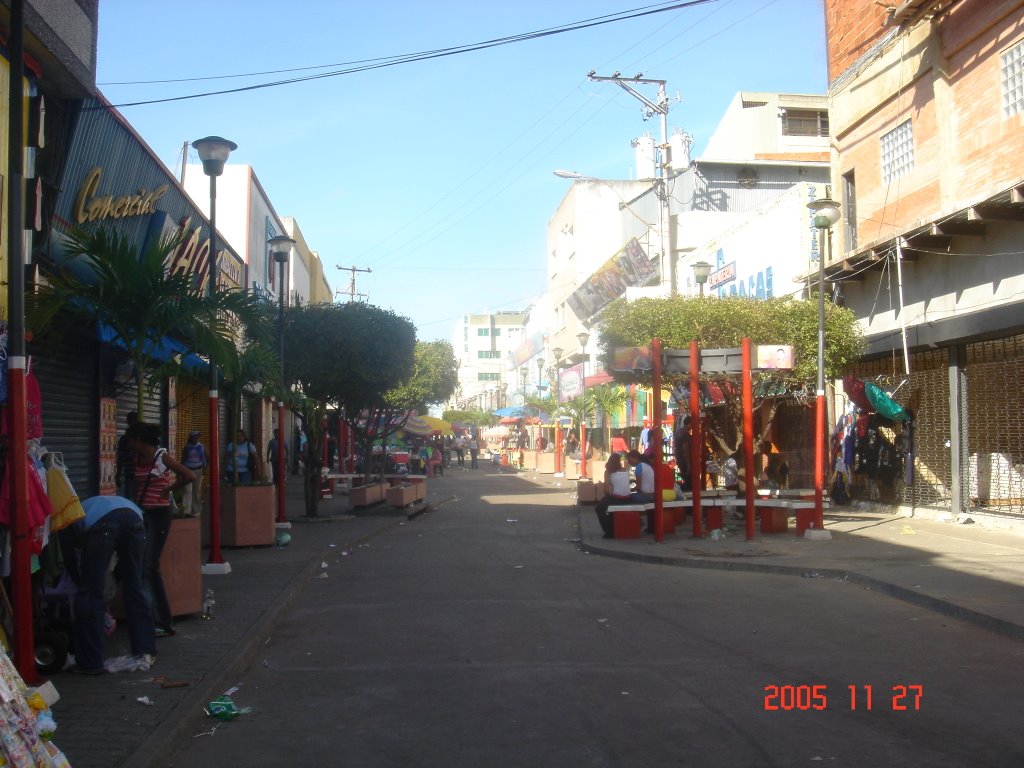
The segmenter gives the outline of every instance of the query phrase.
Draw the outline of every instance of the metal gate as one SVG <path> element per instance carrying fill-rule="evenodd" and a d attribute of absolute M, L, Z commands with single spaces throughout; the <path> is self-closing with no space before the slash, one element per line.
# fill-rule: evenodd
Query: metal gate
<path fill-rule="evenodd" d="M 905 483 L 905 475 L 897 478 L 893 494 L 897 503 L 912 506 L 949 506 L 952 490 L 952 465 L 950 449 L 949 380 L 949 359 L 946 349 L 936 349 L 912 354 L 910 358 L 910 376 L 903 376 L 902 358 L 884 358 L 860 363 L 852 367 L 850 372 L 861 379 L 874 382 L 891 393 L 895 401 L 914 412 L 912 483 Z M 873 499 L 885 498 L 887 494 L 881 493 L 875 482 L 862 476 L 854 475 L 852 491 L 855 497 Z M 890 442 L 894 442 L 898 434 L 907 430 L 903 424 L 892 427 L 883 427 L 880 431 Z"/>
<path fill-rule="evenodd" d="M 973 343 L 966 346 L 966 412 L 967 480 L 965 486 L 971 506 L 995 513 L 1019 516 L 1024 515 L 1024 421 L 1019 400 L 1024 374 L 1024 336 L 1018 336 Z"/>

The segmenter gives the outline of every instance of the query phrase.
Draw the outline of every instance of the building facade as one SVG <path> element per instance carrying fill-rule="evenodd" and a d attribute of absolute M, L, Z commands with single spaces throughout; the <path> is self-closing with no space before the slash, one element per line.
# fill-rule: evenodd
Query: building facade
<path fill-rule="evenodd" d="M 907 472 L 897 491 L 901 504 L 1024 517 L 1024 423 L 1014 398 L 1024 371 L 1024 261 L 1020 245 L 1024 231 L 1024 156 L 1020 151 L 1024 126 L 1024 3 L 1019 0 L 929 0 L 881 5 L 869 0 L 827 0 L 825 8 L 829 66 L 833 196 L 841 202 L 843 218 L 833 233 L 833 258 L 826 266 L 827 278 L 861 320 L 868 351 L 855 373 L 889 388 L 899 402 L 914 411 L 913 449 L 906 453 Z"/>
<path fill-rule="evenodd" d="M 458 408 L 492 411 L 512 403 L 520 381 L 519 369 L 513 362 L 513 353 L 523 344 L 526 313 L 521 311 L 505 311 L 501 312 L 465 315 L 452 343 L 460 366 L 457 394 L 454 399 Z"/>

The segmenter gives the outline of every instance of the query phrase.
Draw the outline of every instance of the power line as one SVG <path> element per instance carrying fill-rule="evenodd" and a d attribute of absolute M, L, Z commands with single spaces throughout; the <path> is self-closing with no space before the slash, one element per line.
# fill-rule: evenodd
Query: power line
<path fill-rule="evenodd" d="M 238 93 L 357 73 L 399 65 L 483 50 L 490 48 L 552 36 L 664 12 L 705 4 L 716 0 L 688 0 L 684 2 L 648 6 L 527 33 L 523 33 L 470 44 L 415 53 L 354 62 L 355 66 L 346 65 L 344 69 L 234 88 L 196 93 L 179 96 L 119 103 L 111 106 L 119 108 L 180 101 L 219 95 Z M 107 108 L 105 104 L 87 109 Z M 295 70 L 279 70 L 283 73 Z"/>
<path fill-rule="evenodd" d="M 347 267 L 343 267 L 339 265 L 337 269 L 351 272 L 349 291 L 336 291 L 335 296 L 348 294 L 349 298 L 349 302 L 353 302 L 357 297 L 362 298 L 367 298 L 369 294 L 364 294 L 356 292 L 356 273 L 360 272 L 369 274 L 373 271 L 369 268 L 359 268 L 355 266 Z"/>

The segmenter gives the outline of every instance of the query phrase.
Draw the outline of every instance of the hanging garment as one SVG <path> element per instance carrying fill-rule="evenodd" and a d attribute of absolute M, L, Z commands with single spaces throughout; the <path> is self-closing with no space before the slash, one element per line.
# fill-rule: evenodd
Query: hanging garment
<path fill-rule="evenodd" d="M 52 507 L 41 480 L 34 467 L 30 465 L 27 472 L 28 482 L 28 502 L 27 506 L 28 520 L 33 547 L 33 553 L 37 554 L 42 551 L 47 532 L 47 522 L 52 511 Z M 12 523 L 11 511 L 13 506 L 11 496 L 10 467 L 11 463 L 8 459 L 5 465 L 3 488 L 0 492 L 0 524 L 10 528 Z"/>
<path fill-rule="evenodd" d="M 873 410 L 872 406 L 865 393 L 865 382 L 855 376 L 849 375 L 843 378 L 843 382 L 844 390 L 848 398 L 860 409 L 864 411 L 869 411 Z"/>
<path fill-rule="evenodd" d="M 79 498 L 66 474 L 66 468 L 60 456 L 51 454 L 51 463 L 46 475 L 46 490 L 52 509 L 50 520 L 50 527 L 52 532 L 57 532 L 78 520 L 85 517 L 85 513 Z"/>

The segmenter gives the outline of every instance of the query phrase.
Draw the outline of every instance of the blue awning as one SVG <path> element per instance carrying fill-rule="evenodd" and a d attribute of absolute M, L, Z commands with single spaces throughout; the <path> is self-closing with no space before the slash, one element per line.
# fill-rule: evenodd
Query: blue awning
<path fill-rule="evenodd" d="M 158 340 L 149 339 L 149 346 L 146 350 L 153 360 L 162 363 L 170 361 L 180 356 L 180 365 L 186 370 L 193 373 L 201 373 L 208 370 L 208 361 L 188 349 L 183 343 L 169 336 L 165 336 Z M 114 345 L 127 351 L 128 346 L 108 324 L 97 322 L 97 334 L 100 341 Z"/>

